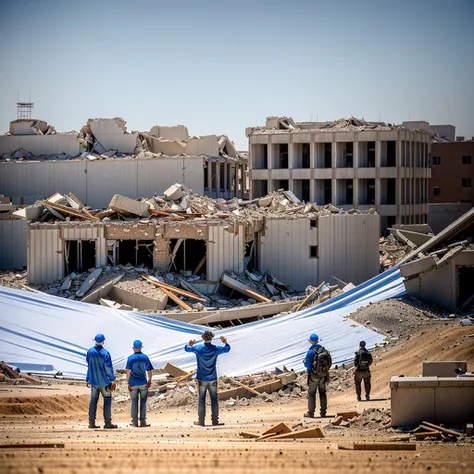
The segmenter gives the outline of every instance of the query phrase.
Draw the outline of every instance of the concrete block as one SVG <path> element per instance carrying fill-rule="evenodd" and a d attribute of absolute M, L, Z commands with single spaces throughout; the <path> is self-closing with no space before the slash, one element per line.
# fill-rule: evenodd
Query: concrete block
<path fill-rule="evenodd" d="M 166 200 L 178 200 L 185 196 L 185 189 L 182 184 L 175 183 L 175 184 L 171 186 L 167 189 L 164 192 L 164 196 Z M 180 209 L 179 206 L 178 209 Z"/>
<path fill-rule="evenodd" d="M 76 296 L 78 297 L 82 297 L 88 292 L 100 275 L 102 271 L 102 268 L 97 268 L 92 272 L 82 284 L 78 291 L 76 292 Z"/>
<path fill-rule="evenodd" d="M 433 238 L 433 235 L 405 230 L 399 229 L 398 228 L 398 232 L 405 236 L 406 238 L 412 242 L 418 247 L 419 247 L 425 243 Z"/>
<path fill-rule="evenodd" d="M 400 273 L 402 277 L 407 278 L 412 277 L 410 276 L 415 276 L 432 268 L 436 267 L 436 261 L 433 256 L 429 256 L 423 257 L 413 261 L 406 263 L 400 266 Z"/>
<path fill-rule="evenodd" d="M 13 215 L 17 216 L 23 219 L 30 220 L 34 222 L 35 221 L 39 218 L 45 208 L 41 205 L 33 205 L 13 212 Z"/>
<path fill-rule="evenodd" d="M 137 141 L 137 134 L 127 134 L 124 119 L 114 118 L 112 119 L 91 119 L 88 123 L 95 138 L 105 150 L 116 150 L 122 153 L 133 153 L 136 147 Z"/>
<path fill-rule="evenodd" d="M 110 296 L 114 301 L 131 306 L 140 310 L 161 310 L 165 309 L 168 302 L 168 297 L 163 293 L 160 299 L 151 298 L 144 295 L 140 295 L 124 289 L 114 286 L 110 292 Z"/>
<path fill-rule="evenodd" d="M 141 217 L 149 217 L 149 203 L 136 201 L 127 197 L 122 196 L 119 194 L 115 194 L 109 204 L 109 208 L 114 210 L 120 213 L 127 213 L 135 215 Z"/>
<path fill-rule="evenodd" d="M 422 372 L 423 377 L 457 377 L 456 369 L 461 369 L 464 373 L 467 372 L 467 361 L 423 361 Z"/>
<path fill-rule="evenodd" d="M 151 128 L 150 133 L 156 136 L 156 137 L 160 137 L 172 141 L 183 141 L 189 138 L 188 128 L 183 125 L 176 125 L 174 126 L 155 126 Z"/>
<path fill-rule="evenodd" d="M 104 298 L 109 295 L 114 285 L 120 281 L 123 277 L 125 273 L 124 273 L 106 283 L 95 290 L 91 292 L 85 297 L 80 301 L 90 303 L 95 302 L 102 298 Z"/>
<path fill-rule="evenodd" d="M 268 207 L 273 201 L 273 197 L 269 196 L 268 196 L 258 200 L 258 206 L 261 207 Z"/>

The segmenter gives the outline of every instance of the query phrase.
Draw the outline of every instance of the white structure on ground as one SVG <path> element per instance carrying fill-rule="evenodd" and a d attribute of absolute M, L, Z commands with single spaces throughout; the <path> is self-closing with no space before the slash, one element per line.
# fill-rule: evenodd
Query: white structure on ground
<path fill-rule="evenodd" d="M 396 223 L 418 223 L 427 222 L 428 185 L 431 174 L 429 160 L 431 134 L 424 130 L 409 130 L 401 126 L 394 126 L 381 123 L 371 123 L 353 118 L 329 122 L 307 122 L 297 123 L 286 117 L 269 117 L 265 126 L 247 128 L 246 133 L 249 139 L 252 198 L 258 197 L 280 188 L 289 189 L 301 200 L 321 204 L 331 203 L 345 209 L 367 209 L 374 207 L 381 217 L 381 228 L 385 229 Z"/>

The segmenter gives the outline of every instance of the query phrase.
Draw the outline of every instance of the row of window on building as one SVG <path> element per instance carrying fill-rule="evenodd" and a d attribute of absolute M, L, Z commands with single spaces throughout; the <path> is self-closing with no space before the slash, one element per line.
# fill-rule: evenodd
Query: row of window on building
<path fill-rule="evenodd" d="M 471 165 L 472 163 L 472 159 L 471 155 L 463 155 L 462 158 L 462 165 Z M 432 159 L 432 166 L 441 165 L 441 157 L 439 156 L 433 156 Z"/>
<path fill-rule="evenodd" d="M 472 186 L 472 182 L 471 178 L 461 178 L 461 184 L 462 188 L 471 188 Z M 441 194 L 441 188 L 439 187 L 433 187 L 433 195 L 436 196 L 440 196 Z"/>

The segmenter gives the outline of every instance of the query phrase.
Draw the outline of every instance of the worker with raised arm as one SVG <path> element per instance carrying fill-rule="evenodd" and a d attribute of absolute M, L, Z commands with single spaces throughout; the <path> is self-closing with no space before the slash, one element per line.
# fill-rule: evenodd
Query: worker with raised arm
<path fill-rule="evenodd" d="M 131 399 L 131 412 L 132 426 L 137 427 L 146 427 L 150 426 L 146 421 L 146 407 L 148 391 L 151 385 L 153 371 L 153 367 L 147 355 L 142 352 L 143 345 L 140 340 L 134 340 L 132 349 L 134 353 L 128 357 L 126 367 L 126 378 Z M 140 425 L 137 423 L 140 419 Z"/>
<path fill-rule="evenodd" d="M 371 375 L 370 366 L 372 365 L 373 359 L 371 354 L 366 348 L 366 341 L 360 341 L 359 350 L 355 352 L 354 365 L 354 369 L 353 373 L 354 375 L 355 389 L 358 401 L 361 401 L 362 381 L 364 382 L 365 393 L 366 401 L 370 400 L 371 382 Z"/>
<path fill-rule="evenodd" d="M 224 336 L 221 336 L 220 339 L 224 346 L 216 346 L 211 342 L 215 335 L 210 331 L 205 331 L 202 336 L 204 344 L 195 345 L 195 340 L 190 340 L 185 347 L 185 351 L 195 353 L 197 361 L 197 375 L 199 400 L 198 409 L 198 420 L 193 423 L 199 426 L 205 426 L 206 402 L 206 394 L 208 390 L 211 401 L 211 414 L 213 426 L 223 425 L 225 423 L 219 423 L 219 417 L 217 387 L 217 372 L 216 368 L 218 356 L 225 353 L 229 352 L 231 348 Z"/>
<path fill-rule="evenodd" d="M 112 361 L 110 354 L 104 347 L 106 337 L 102 334 L 97 334 L 94 339 L 95 345 L 88 350 L 86 357 L 88 368 L 86 378 L 87 386 L 91 388 L 91 397 L 89 407 L 89 428 L 100 428 L 95 423 L 98 401 L 101 393 L 103 397 L 103 413 L 105 424 L 103 429 L 114 429 L 118 427 L 117 425 L 112 423 L 111 413 L 112 397 L 112 393 L 116 387 L 114 380 L 116 379 L 113 368 Z"/>

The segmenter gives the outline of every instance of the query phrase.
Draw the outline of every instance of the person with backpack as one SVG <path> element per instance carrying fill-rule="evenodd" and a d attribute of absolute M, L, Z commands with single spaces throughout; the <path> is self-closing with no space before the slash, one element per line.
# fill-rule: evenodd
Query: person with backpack
<path fill-rule="evenodd" d="M 307 418 L 314 418 L 316 406 L 316 392 L 319 391 L 320 407 L 320 416 L 325 418 L 327 410 L 327 401 L 326 386 L 329 381 L 329 370 L 332 364 L 332 359 L 330 354 L 324 347 L 319 344 L 319 338 L 317 334 L 312 334 L 309 339 L 311 346 L 308 350 L 304 362 L 307 371 L 308 391 L 308 412 L 303 415 Z"/>
<path fill-rule="evenodd" d="M 217 388 L 217 372 L 216 368 L 218 356 L 229 352 L 231 348 L 224 336 L 219 337 L 224 346 L 217 346 L 211 343 L 215 335 L 210 331 L 205 331 L 202 335 L 203 342 L 205 343 L 195 346 L 195 340 L 190 340 L 188 344 L 184 348 L 186 352 L 195 353 L 197 361 L 197 371 L 196 378 L 198 382 L 199 397 L 198 408 L 198 420 L 193 423 L 199 426 L 205 426 L 206 403 L 206 393 L 209 391 L 211 402 L 212 426 L 220 426 L 225 423 L 219 423 L 218 397 Z"/>
<path fill-rule="evenodd" d="M 365 390 L 366 400 L 370 400 L 371 382 L 371 376 L 370 367 L 373 361 L 372 355 L 370 353 L 366 348 L 366 341 L 361 341 L 359 345 L 360 346 L 359 350 L 355 353 L 354 366 L 354 370 L 353 372 L 354 376 L 355 388 L 357 396 L 357 400 L 361 402 L 362 381 L 364 381 L 364 386 Z"/>

